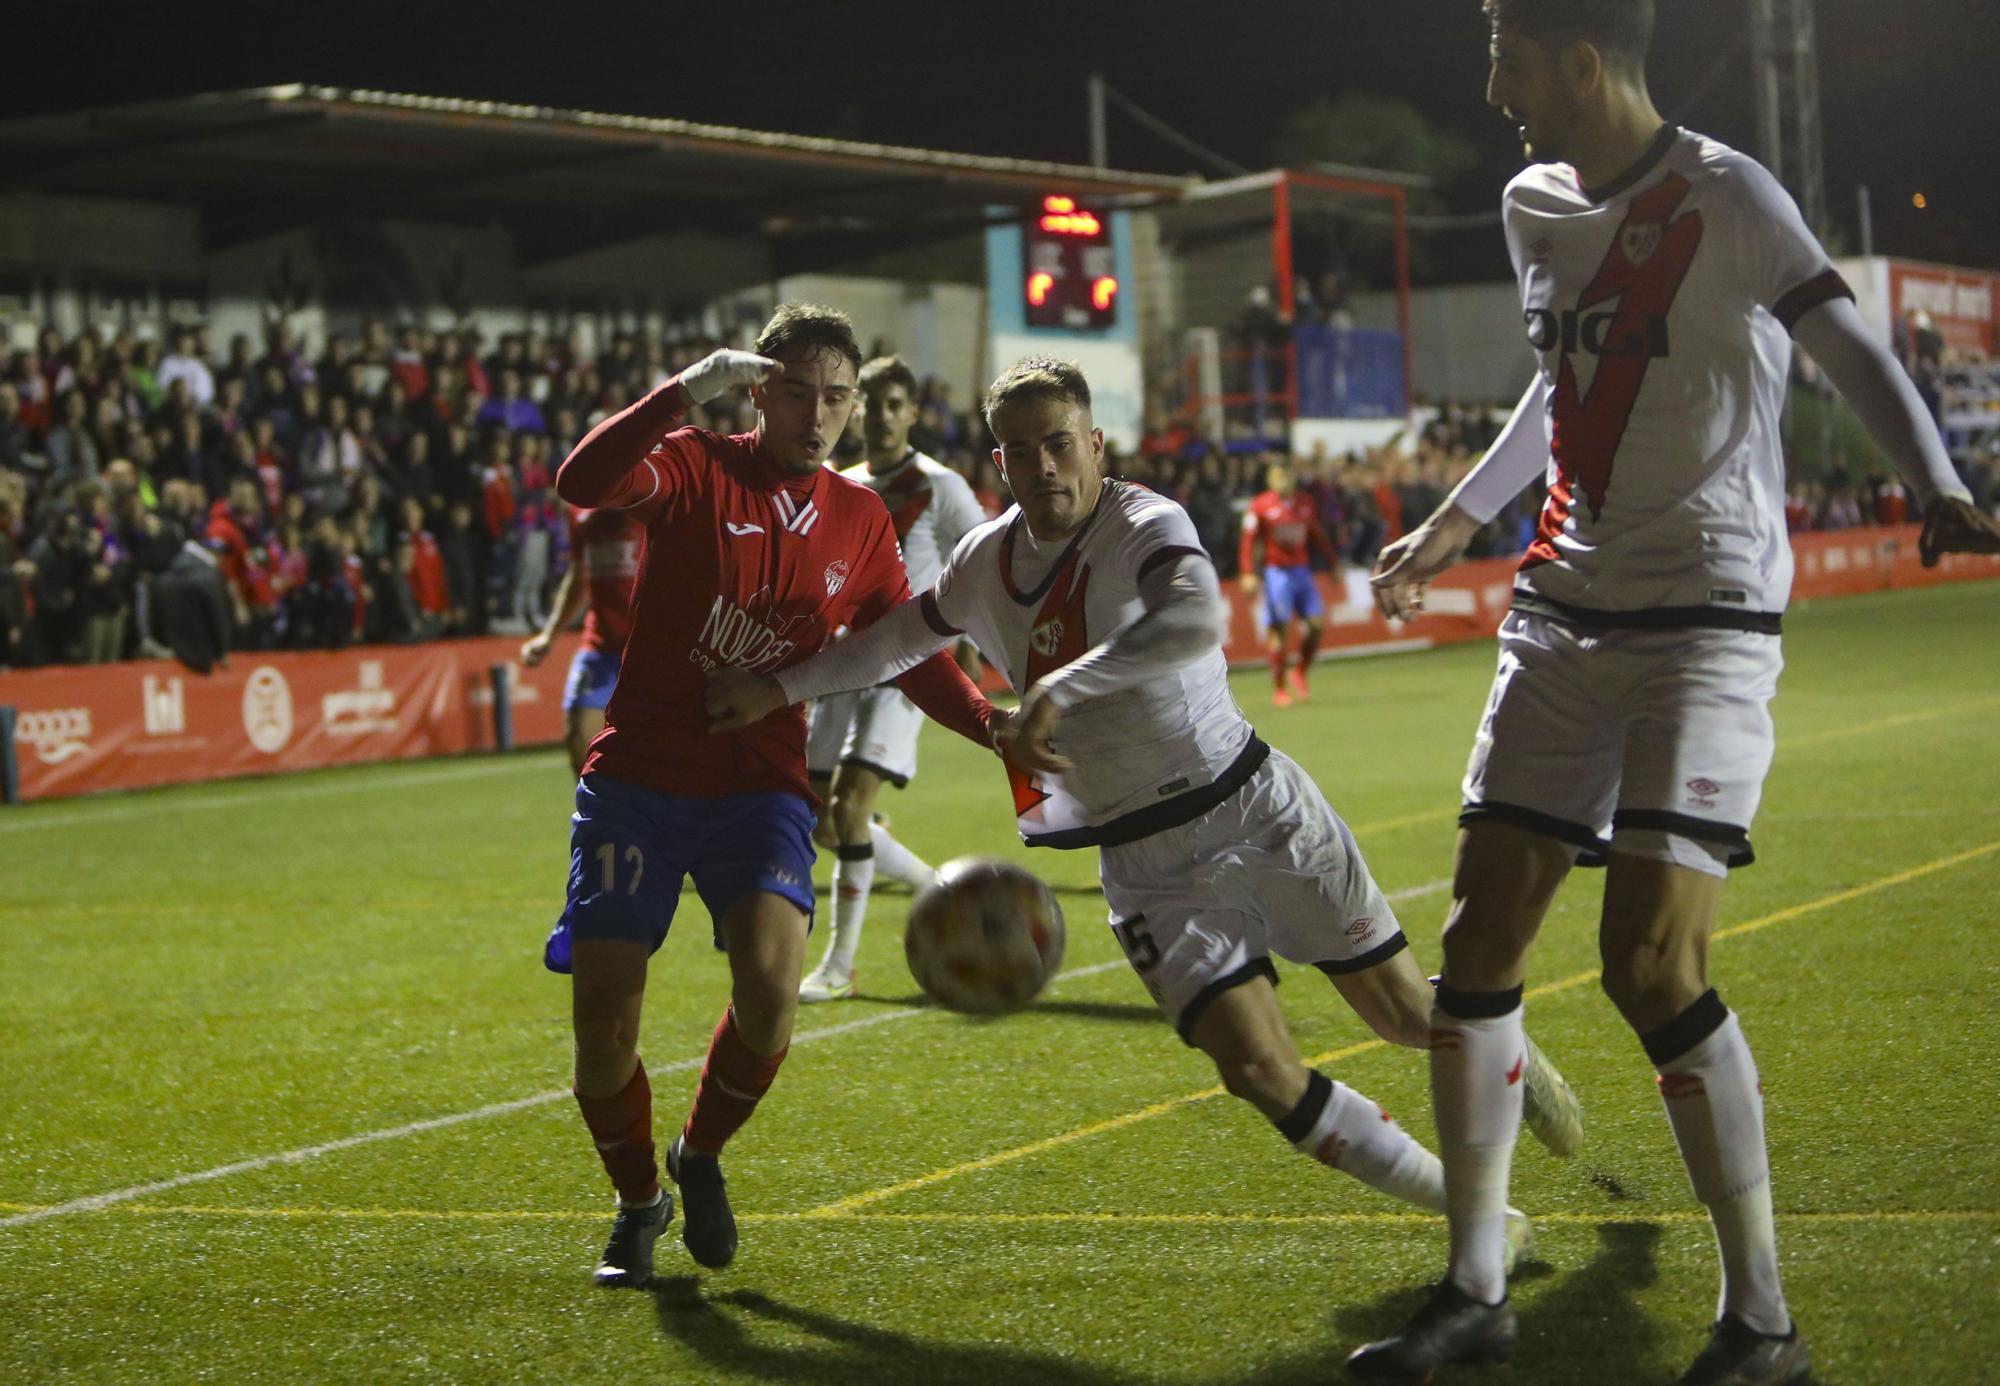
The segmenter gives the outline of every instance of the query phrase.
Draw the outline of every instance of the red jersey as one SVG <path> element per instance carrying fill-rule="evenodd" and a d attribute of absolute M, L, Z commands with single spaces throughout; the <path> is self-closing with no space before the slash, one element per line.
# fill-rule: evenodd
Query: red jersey
<path fill-rule="evenodd" d="M 587 584 L 588 603 L 581 640 L 585 649 L 621 654 L 630 635 L 632 594 L 645 546 L 646 528 L 631 511 L 616 509 L 571 510 L 569 516 L 572 563 L 578 565 L 579 578 Z"/>
<path fill-rule="evenodd" d="M 1244 518 L 1239 559 L 1241 572 L 1256 572 L 1255 545 L 1261 539 L 1264 546 L 1264 565 L 1287 568 L 1308 566 L 1309 546 L 1316 546 L 1332 562 L 1335 557 L 1332 546 L 1319 523 L 1312 497 L 1297 489 L 1288 497 L 1281 497 L 1274 491 L 1266 491 L 1253 499 Z"/>
<path fill-rule="evenodd" d="M 821 466 L 802 476 L 786 472 L 757 446 L 756 434 L 724 436 L 691 427 L 674 430 L 613 482 L 635 426 L 647 419 L 678 419 L 680 390 L 673 383 L 593 431 L 563 465 L 569 500 L 622 507 L 645 531 L 627 643 L 603 730 L 592 743 L 582 774 L 599 773 L 673 795 L 706 798 L 765 791 L 792 792 L 812 802 L 805 772 L 805 714 L 794 705 L 734 733 L 710 734 L 705 707 L 706 670 L 730 664 L 767 674 L 811 656 L 842 626 L 865 627 L 911 595 L 889 514 L 874 492 Z M 954 730 L 981 740 L 991 709 L 942 654 L 897 680 L 923 704 L 942 708 Z M 943 685 L 949 698 L 927 697 Z"/>
<path fill-rule="evenodd" d="M 448 583 L 441 552 L 435 538 L 427 530 L 417 530 L 410 537 L 410 558 L 405 573 L 414 603 L 426 615 L 442 615 L 448 613 L 451 607 Z"/>

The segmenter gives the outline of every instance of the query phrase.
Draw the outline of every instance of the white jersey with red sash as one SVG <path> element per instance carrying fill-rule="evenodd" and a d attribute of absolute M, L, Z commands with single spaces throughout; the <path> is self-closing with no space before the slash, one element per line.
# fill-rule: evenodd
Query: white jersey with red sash
<path fill-rule="evenodd" d="M 1127 482 L 1107 481 L 1092 515 L 1076 533 L 1057 543 L 1039 544 L 1016 508 L 968 533 L 925 602 L 933 624 L 969 634 L 1017 692 L 1077 659 L 1145 614 L 1140 579 L 1156 565 L 1203 552 L 1191 522 L 1178 504 Z M 1268 754 L 1229 693 L 1225 659 L 1218 648 L 1194 662 L 1108 696 L 1079 703 L 1062 715 L 1055 746 L 1075 767 L 1061 776 L 1031 776 L 1011 768 L 1019 830 L 1030 845 L 1081 847 L 1130 841 L 1190 820 L 1238 789 Z"/>
<path fill-rule="evenodd" d="M 1518 607 L 1595 625 L 1732 628 L 1773 632 L 1788 597 L 1793 569 L 1784 516 L 1785 474 L 1781 432 L 1792 326 L 1805 311 L 1850 292 L 1776 180 L 1755 161 L 1713 140 L 1668 126 L 1642 161 L 1609 188 L 1582 188 L 1568 165 L 1539 164 L 1518 175 L 1505 191 L 1503 215 L 1530 341 L 1540 356 L 1551 444 L 1547 504 L 1517 583 Z"/>

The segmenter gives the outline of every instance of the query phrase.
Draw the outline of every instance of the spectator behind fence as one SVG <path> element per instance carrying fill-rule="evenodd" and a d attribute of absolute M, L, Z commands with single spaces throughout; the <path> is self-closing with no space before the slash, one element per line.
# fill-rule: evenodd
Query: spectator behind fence
<path fill-rule="evenodd" d="M 418 639 L 520 629 L 540 618 L 571 556 L 545 473 L 609 410 L 723 344 L 703 333 L 615 333 L 592 357 L 574 333 L 443 331 L 370 319 L 357 331 L 303 342 L 286 321 L 231 336 L 218 362 L 199 326 L 177 325 L 162 340 L 143 325 L 63 336 L 45 327 L 0 363 L 0 665 L 161 655 L 170 648 L 213 667 L 229 648 L 330 648 L 361 639 Z M 1345 563 L 1366 565 L 1405 515 L 1425 513 L 1493 439 L 1495 411 L 1443 402 L 1410 458 L 1388 450 L 1290 459 Z M 1138 453 L 1116 458 L 1120 471 L 1183 503 L 1222 573 L 1233 576 L 1239 519 L 1267 464 L 1288 459 L 1274 438 L 1202 439 L 1197 416 L 1169 408 L 1177 377 L 1162 374 Z M 990 515 L 1006 507 L 983 423 L 934 378 L 922 381 L 914 442 L 966 477 Z M 1856 494 L 1854 478 L 1823 478 L 1790 520 L 1825 529 L 1896 514 L 1898 497 L 1883 487 Z M 1474 542 L 1477 553 L 1518 553 L 1531 535 L 1541 501 L 1532 491 L 1496 517 Z M 1281 327 L 1266 295 L 1247 305 L 1239 336 L 1266 347 Z M 744 401 L 724 395 L 690 421 L 724 433 L 745 426 Z M 1339 286 L 1319 284 L 1300 301 L 1316 312 L 1338 299 Z M 1978 496 L 1995 490 L 1981 468 Z"/>

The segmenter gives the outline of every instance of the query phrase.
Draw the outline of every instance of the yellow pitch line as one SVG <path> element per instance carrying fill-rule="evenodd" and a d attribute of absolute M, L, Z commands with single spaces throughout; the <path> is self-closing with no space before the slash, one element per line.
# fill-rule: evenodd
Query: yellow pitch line
<path fill-rule="evenodd" d="M 1972 700 L 1894 715 L 1867 722 L 1795 738 L 1779 738 L 1780 750 L 1843 739 L 1922 721 L 2000 706 L 2000 696 L 1985 696 Z"/>
<path fill-rule="evenodd" d="M 1129 1126 L 1225 1093 L 1221 1084 L 1179 1097 L 1165 1100 L 1110 1119 L 825 1204 L 801 1214 L 809 1218 L 835 1218 L 851 1215 L 852 1211 L 901 1194 L 1035 1155 L 1088 1137 Z M 1998 840 L 1723 929 L 1711 936 L 1716 941 L 1752 932 L 1831 907 L 2000 851 Z M 1524 1000 L 1569 990 L 1596 980 L 1599 974 L 1593 968 L 1526 990 Z M 1307 1066 L 1317 1066 L 1389 1046 L 1379 1037 L 1306 1058 Z"/>
<path fill-rule="evenodd" d="M 1351 831 L 1358 835 L 1366 833 L 1386 831 L 1408 826 L 1457 818 L 1461 807 L 1455 804 L 1446 808 L 1427 810 L 1360 825 L 1350 825 Z"/>
<path fill-rule="evenodd" d="M 1077 1212 L 1025 1213 L 884 1212 L 841 1215 L 839 1222 L 891 1225 L 1028 1225 L 1277 1227 L 1290 1226 L 1388 1226 L 1442 1223 L 1442 1216 L 1422 1213 L 1364 1212 L 1297 1214 L 1176 1212 L 1170 1213 Z M 449 1221 L 602 1221 L 603 1210 L 495 1210 L 134 1204 L 102 1210 L 132 1216 L 234 1217 L 294 1220 Z M 1964 1223 L 2000 1221 L 2000 1210 L 1942 1210 L 1810 1211 L 1778 1214 L 1781 1221 L 1836 1223 Z M 1593 1226 L 1621 1222 L 1706 1223 L 1705 1211 L 1677 1209 L 1620 1213 L 1555 1212 L 1536 1215 L 1537 1224 Z M 765 1225 L 818 1223 L 831 1220 L 808 1212 L 738 1214 L 738 1221 Z M 38 1211 L 43 1205 L 0 1202 L 6 1211 Z"/>

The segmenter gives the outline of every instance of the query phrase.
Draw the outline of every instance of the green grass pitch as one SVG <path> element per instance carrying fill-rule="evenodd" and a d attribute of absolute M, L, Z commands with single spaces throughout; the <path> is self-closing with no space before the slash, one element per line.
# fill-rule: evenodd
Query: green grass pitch
<path fill-rule="evenodd" d="M 654 1292 L 597 1292 L 588 1274 L 608 1223 L 609 1192 L 567 1094 L 567 989 L 537 959 L 565 882 L 568 781 L 554 751 L 243 782 L 0 811 L 0 1221 L 0 1380 L 731 1382 L 1279 1386 L 1336 1380 L 1347 1349 L 1398 1324 L 1443 1262 L 1444 1229 L 1291 1152 L 1158 1018 L 1103 927 L 1092 853 L 1027 853 L 1014 838 L 1000 774 L 973 749 L 931 728 L 914 787 L 886 798 L 900 836 L 932 860 L 979 851 L 1027 860 L 1059 889 L 1070 920 L 1068 974 L 1025 1014 L 983 1024 L 922 1007 L 899 958 L 903 896 L 876 894 L 861 958 L 864 1000 L 804 1010 L 792 1059 L 727 1160 L 744 1246 L 728 1272 L 701 1275 L 670 1236 Z M 2000 1380 L 2000 1171 L 1992 1120 L 2000 943 L 2000 583 L 1806 606 L 1789 617 L 1778 758 L 1755 834 L 1760 862 L 1730 883 L 1711 971 L 1748 1032 L 1764 1075 L 1787 1289 L 1828 1383 Z M 1592 980 L 1598 879 L 1580 871 L 1566 887 L 1534 955 L 1529 1023 L 1584 1096 L 1591 1126 L 1584 1155 L 1562 1164 L 1526 1142 L 1516 1162 L 1516 1201 L 1538 1218 L 1541 1258 L 1516 1281 L 1523 1345 L 1510 1367 L 1445 1378 L 1528 1384 L 1669 1381 L 1702 1342 L 1716 1287 L 1712 1243 L 1680 1170 L 1644 1057 Z M 1258 676 L 1236 686 L 1260 731 L 1312 771 L 1352 825 L 1426 964 L 1435 963 L 1458 779 L 1491 669 L 1490 645 L 1322 666 L 1310 705 L 1274 712 Z M 663 1137 L 681 1121 L 727 981 L 693 896 L 653 966 L 644 1040 Z M 1377 1045 L 1316 973 L 1286 968 L 1281 997 L 1303 1050 L 1433 1140 L 1423 1057 Z"/>

